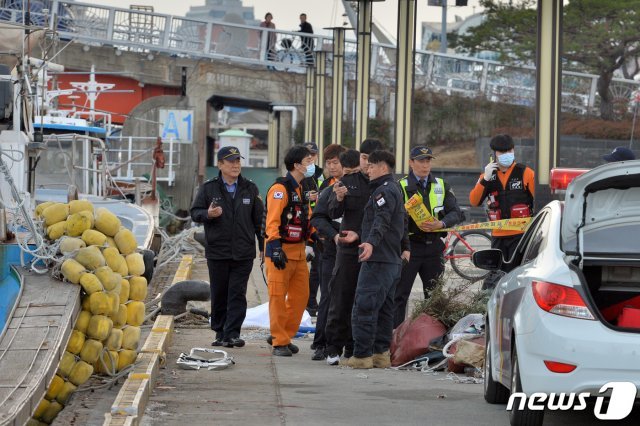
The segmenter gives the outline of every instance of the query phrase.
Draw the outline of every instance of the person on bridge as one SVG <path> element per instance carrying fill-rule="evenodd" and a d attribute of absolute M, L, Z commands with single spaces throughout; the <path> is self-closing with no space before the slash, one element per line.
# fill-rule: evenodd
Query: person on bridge
<path fill-rule="evenodd" d="M 328 210 L 328 201 L 332 191 L 332 185 L 338 181 L 343 175 L 343 168 L 340 162 L 339 155 L 347 149 L 343 145 L 331 144 L 324 149 L 325 168 L 330 176 L 324 180 L 320 188 L 320 193 L 311 218 L 311 224 L 317 230 L 318 239 L 316 246 L 319 252 L 317 256 L 320 260 L 318 264 L 320 283 L 320 301 L 317 315 L 316 330 L 313 341 L 314 353 L 311 360 L 325 360 L 325 349 L 326 343 L 325 328 L 328 312 L 330 294 L 329 285 L 336 258 L 336 245 L 339 234 L 340 220 L 333 220 L 330 216 Z"/>
<path fill-rule="evenodd" d="M 389 351 L 393 328 L 393 313 L 395 289 L 401 274 L 401 257 L 406 226 L 404 202 L 400 185 L 392 178 L 396 160 L 389 151 L 374 151 L 368 158 L 369 187 L 372 192 L 365 206 L 360 238 L 358 259 L 362 265 L 359 272 L 354 303 L 351 316 L 354 347 L 353 355 L 347 362 L 347 366 L 360 369 L 379 368 L 386 368 L 390 366 L 390 355 Z"/>
<path fill-rule="evenodd" d="M 490 144 L 493 154 L 491 161 L 486 165 L 484 170 L 470 194 L 469 201 L 472 206 L 480 206 L 487 199 L 489 220 L 494 221 L 504 219 L 533 217 L 533 212 L 535 189 L 535 175 L 532 169 L 523 164 L 515 162 L 513 138 L 506 134 L 500 134 L 491 139 Z M 515 231 L 494 229 L 492 233 L 492 248 L 501 249 L 505 261 L 509 260 L 513 254 L 519 241 L 523 235 L 523 231 Z M 497 274 L 490 274 L 483 284 L 483 288 L 492 288 L 497 281 Z"/>
<path fill-rule="evenodd" d="M 309 279 L 309 299 L 307 305 L 307 309 L 310 315 L 316 317 L 318 309 L 317 295 L 320 283 L 319 270 L 319 257 L 314 256 L 308 259 L 311 263 Z M 309 177 L 305 177 L 301 183 L 302 189 L 308 196 L 310 200 L 310 204 L 312 211 L 315 207 L 319 191 L 321 186 L 325 180 L 323 168 L 316 165 L 314 176 Z M 315 165 L 318 158 L 318 145 L 314 142 L 306 142 L 303 144 L 312 154 L 312 160 Z M 317 245 L 315 241 L 313 244 L 314 253 L 317 253 Z"/>
<path fill-rule="evenodd" d="M 315 169 L 311 153 L 305 146 L 297 145 L 290 148 L 285 155 L 284 162 L 288 172 L 285 177 L 281 177 L 269 188 L 266 198 L 266 213 L 264 227 L 266 241 L 265 246 L 265 259 L 268 288 L 271 338 L 267 340 L 273 347 L 273 356 L 291 356 L 299 351 L 298 347 L 290 342 L 297 332 L 309 297 L 309 271 L 306 258 L 314 251 L 307 243 L 314 237 L 310 221 L 311 212 L 310 201 L 300 185 L 304 178 L 313 176 Z"/>
<path fill-rule="evenodd" d="M 303 51 L 305 55 L 305 59 L 306 65 L 312 66 L 314 62 L 313 57 L 314 44 L 314 39 L 311 37 L 301 37 L 301 43 Z M 309 34 L 313 34 L 313 28 L 311 24 L 307 21 L 307 17 L 306 13 L 301 13 L 299 19 L 300 17 L 300 32 Z"/>
<path fill-rule="evenodd" d="M 369 198 L 370 191 L 367 173 L 368 167 L 368 156 L 374 151 L 383 149 L 382 143 L 376 139 L 365 139 L 361 145 L 361 152 L 351 149 L 340 154 L 340 162 L 343 167 L 344 175 L 340 180 L 343 185 L 333 185 L 333 191 L 330 195 L 329 202 L 329 216 L 333 219 L 341 219 L 340 236 L 338 242 L 335 267 L 329 285 L 330 296 L 327 321 L 325 332 L 327 344 L 326 351 L 327 356 L 326 361 L 328 365 L 338 365 L 344 349 L 344 358 L 350 358 L 353 354 L 353 342 L 351 328 L 351 316 L 360 266 L 358 259 L 358 246 L 365 206 Z"/>
<path fill-rule="evenodd" d="M 394 296 L 394 328 L 398 327 L 405 319 L 407 303 L 416 277 L 420 273 L 425 300 L 444 271 L 444 263 L 443 254 L 445 233 L 435 231 L 456 225 L 461 222 L 462 215 L 456 199 L 449 185 L 441 178 L 436 178 L 431 172 L 433 155 L 432 150 L 425 146 L 416 146 L 410 152 L 410 173 L 399 181 L 403 194 L 405 203 L 416 194 L 421 194 L 424 204 L 435 220 L 418 226 L 412 218 L 407 215 L 409 229 L 410 253 L 404 251 L 402 256 L 406 263 L 402 269 L 401 277 Z"/>
<path fill-rule="evenodd" d="M 275 47 L 276 43 L 276 32 L 266 32 L 262 35 L 267 37 L 267 42 L 266 46 L 267 52 L 267 60 L 272 61 L 276 60 L 276 51 Z M 263 20 L 260 24 L 260 27 L 265 28 L 276 30 L 275 23 L 272 22 L 273 16 L 270 12 L 265 14 L 264 22 Z"/>
<path fill-rule="evenodd" d="M 248 281 L 256 254 L 256 237 L 262 258 L 263 239 L 261 229 L 264 207 L 255 184 L 241 176 L 241 156 L 237 147 L 225 146 L 217 152 L 219 175 L 200 186 L 190 211 L 193 222 L 204 223 L 205 235 L 205 254 L 210 277 L 211 299 L 211 327 L 217 334 L 212 346 L 241 347 L 246 343 L 240 338 L 240 330 L 246 314 L 247 306 L 246 294 Z"/>

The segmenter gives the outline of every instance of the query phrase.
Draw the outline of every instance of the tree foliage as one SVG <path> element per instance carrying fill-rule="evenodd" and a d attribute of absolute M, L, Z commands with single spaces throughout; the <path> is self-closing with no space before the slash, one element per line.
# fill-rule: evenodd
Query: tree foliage
<path fill-rule="evenodd" d="M 640 0 L 617 0 L 613 1 L 593 0 L 571 0 L 564 6 L 563 21 L 563 68 L 598 74 L 597 89 L 601 99 L 600 114 L 603 119 L 613 119 L 613 96 L 610 87 L 614 72 L 627 63 L 634 62 L 640 50 Z M 456 38 L 457 46 L 469 52 L 485 50 L 499 52 L 502 61 L 535 63 L 536 56 L 537 24 L 536 0 L 518 0 L 508 3 L 497 0 L 481 0 L 481 4 L 485 9 L 485 19 L 481 25 L 470 29 L 467 34 Z"/>

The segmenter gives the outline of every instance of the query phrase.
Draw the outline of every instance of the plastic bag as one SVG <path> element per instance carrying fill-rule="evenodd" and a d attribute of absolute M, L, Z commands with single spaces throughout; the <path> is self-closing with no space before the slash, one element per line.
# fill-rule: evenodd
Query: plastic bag
<path fill-rule="evenodd" d="M 256 327 L 268 329 L 270 328 L 269 310 L 269 304 L 268 302 L 261 305 L 248 309 L 247 310 L 245 319 L 241 327 Z M 299 327 L 311 328 L 315 328 L 312 322 L 309 313 L 305 310 Z"/>
<path fill-rule="evenodd" d="M 449 336 L 449 340 L 454 340 L 459 337 L 466 334 L 483 334 L 485 325 L 483 314 L 469 314 L 459 320 L 451 330 Z"/>

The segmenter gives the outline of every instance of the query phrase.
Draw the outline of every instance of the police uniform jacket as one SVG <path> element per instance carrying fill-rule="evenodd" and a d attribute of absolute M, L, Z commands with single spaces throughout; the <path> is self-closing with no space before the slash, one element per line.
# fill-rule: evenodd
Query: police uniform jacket
<path fill-rule="evenodd" d="M 234 194 L 229 193 L 226 188 L 221 174 L 218 176 L 204 183 L 199 189 L 190 211 L 193 221 L 204 224 L 206 242 L 205 247 L 205 254 L 207 259 L 216 260 L 247 260 L 256 258 L 256 237 L 261 250 L 264 244 L 261 232 L 261 227 L 264 208 L 263 202 L 259 197 L 259 190 L 254 183 L 240 176 L 238 177 L 236 189 Z M 209 218 L 207 212 L 212 200 L 223 209 L 222 215 L 216 218 Z"/>
<path fill-rule="evenodd" d="M 415 194 L 420 193 L 426 208 L 433 214 L 434 212 L 437 219 L 443 222 L 445 227 L 451 227 L 461 222 L 462 215 L 456 199 L 449 185 L 445 182 L 440 186 L 433 175 L 429 174 L 426 179 L 427 184 L 424 190 L 420 185 L 414 173 L 408 173 L 410 174 L 401 180 L 406 180 L 406 186 L 403 192 L 405 202 Z M 437 232 L 425 232 L 420 229 L 413 219 L 409 217 L 409 238 L 412 244 L 425 244 L 434 246 L 434 252 L 441 253 L 444 248 L 444 244 L 441 240 L 441 237 L 445 237 L 447 233 Z M 431 206 L 429 194 L 431 190 L 442 191 L 444 196 L 442 206 Z"/>
<path fill-rule="evenodd" d="M 400 257 L 403 246 L 403 239 L 406 234 L 406 214 L 403 197 L 400 186 L 393 178 L 392 174 L 388 174 L 370 181 L 371 194 L 364 210 L 361 239 L 362 243 L 370 243 L 373 247 L 373 255 L 367 260 L 372 262 L 401 263 Z"/>
<path fill-rule="evenodd" d="M 327 255 L 336 254 L 336 246 L 334 240 L 339 231 L 341 223 L 341 218 L 334 220 L 329 216 L 328 207 L 330 195 L 333 193 L 333 186 L 324 184 L 330 180 L 325 180 L 322 186 L 324 187 L 320 193 L 311 218 L 311 225 L 315 228 L 319 238 L 322 242 L 323 249 L 323 253 Z"/>
<path fill-rule="evenodd" d="M 361 236 L 362 219 L 364 214 L 364 207 L 369 199 L 370 191 L 368 178 L 360 172 L 345 175 L 339 180 L 347 187 L 348 192 L 342 201 L 338 201 L 333 191 L 329 194 L 328 207 L 328 213 L 331 218 L 335 220 L 341 218 L 341 222 L 340 231 L 352 230 Z M 359 242 L 349 244 L 339 243 L 340 247 L 345 248 L 350 248 L 356 253 Z"/>

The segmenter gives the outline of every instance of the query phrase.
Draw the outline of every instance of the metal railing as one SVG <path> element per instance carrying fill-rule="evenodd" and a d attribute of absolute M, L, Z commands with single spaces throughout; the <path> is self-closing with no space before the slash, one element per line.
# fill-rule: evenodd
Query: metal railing
<path fill-rule="evenodd" d="M 31 23 L 57 29 L 62 40 L 73 40 L 91 45 L 111 45 L 121 49 L 143 53 L 164 53 L 184 57 L 219 59 L 239 63 L 271 67 L 280 70 L 299 73 L 304 72 L 306 64 L 314 61 L 309 49 L 331 50 L 332 37 L 315 34 L 306 34 L 224 22 L 208 22 L 162 14 L 85 3 L 51 0 L 48 15 L 38 12 L 31 12 Z M 535 67 L 516 66 L 465 56 L 443 54 L 418 50 L 415 57 L 415 87 L 423 89 L 472 97 L 482 96 L 492 101 L 531 106 L 535 101 Z M 596 90 L 597 75 L 563 71 L 562 109 L 578 113 L 589 113 L 599 106 L 600 100 Z M 396 51 L 395 46 L 373 43 L 372 79 L 381 84 L 394 85 L 396 77 Z M 611 85 L 614 98 L 627 104 L 640 83 L 632 80 L 614 79 Z M 355 79 L 356 41 L 347 40 L 345 62 L 348 79 Z M 23 19 L 22 11 L 5 7 L 0 9 L 0 20 L 19 22 Z M 18 3 L 4 2 L 9 5 Z"/>
<path fill-rule="evenodd" d="M 107 161 L 112 178 L 118 181 L 132 182 L 144 178 L 145 174 L 151 175 L 153 164 L 153 150 L 156 145 L 157 137 L 144 137 L 122 136 L 120 137 L 107 137 Z M 166 182 L 168 186 L 174 186 L 176 175 L 175 169 L 179 166 L 181 158 L 179 144 L 172 139 L 162 142 L 162 146 L 166 160 L 164 168 L 157 170 L 156 180 Z"/>

